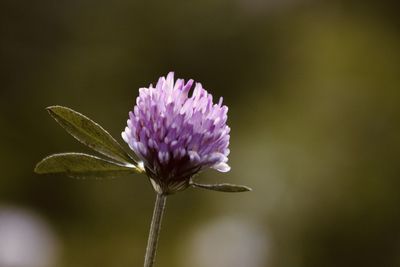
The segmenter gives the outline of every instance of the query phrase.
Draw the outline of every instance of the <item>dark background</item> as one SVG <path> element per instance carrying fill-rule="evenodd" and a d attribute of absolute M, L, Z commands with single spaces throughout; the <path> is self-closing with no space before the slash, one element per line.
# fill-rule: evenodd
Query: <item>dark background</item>
<path fill-rule="evenodd" d="M 228 267 L 400 266 L 400 87 L 400 19 L 395 1 L 232 0 L 162 1 L 53 1 L 1 0 L 0 7 L 0 267 L 105 266 L 141 266 L 154 199 L 152 188 L 144 176 L 99 181 L 75 180 L 63 177 L 46 177 L 33 174 L 34 165 L 47 154 L 69 151 L 88 151 L 60 128 L 43 109 L 47 106 L 57 104 L 70 107 L 87 115 L 105 127 L 121 142 L 120 133 L 125 127 L 128 111 L 133 108 L 139 87 L 147 86 L 172 70 L 181 78 L 194 78 L 216 97 L 223 96 L 229 108 L 229 123 L 232 128 L 230 164 L 233 170 L 226 175 L 209 170 L 199 177 L 206 182 L 230 182 L 249 185 L 255 190 L 251 193 L 231 194 L 189 190 L 169 198 L 157 259 L 158 266 Z"/>

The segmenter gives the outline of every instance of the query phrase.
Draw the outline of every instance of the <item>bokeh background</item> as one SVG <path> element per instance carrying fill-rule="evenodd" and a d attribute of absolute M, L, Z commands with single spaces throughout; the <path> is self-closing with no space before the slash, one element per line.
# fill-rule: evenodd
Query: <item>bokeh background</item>
<path fill-rule="evenodd" d="M 252 193 L 234 194 L 189 190 L 169 198 L 157 259 L 158 267 L 225 267 L 400 266 L 400 24 L 396 1 L 238 0 L 105 1 L 81 0 L 55 1 L 1 0 L 0 8 L 0 267 L 33 267 L 142 266 L 154 195 L 149 182 L 142 176 L 100 181 L 34 175 L 33 168 L 40 159 L 51 153 L 71 151 L 89 152 L 60 128 L 43 109 L 47 106 L 57 104 L 73 108 L 97 121 L 121 142 L 120 133 L 125 127 L 128 112 L 133 106 L 140 87 L 146 86 L 172 69 L 178 77 L 198 79 L 216 97 L 223 96 L 229 108 L 229 122 L 231 126 L 231 172 L 224 175 L 211 170 L 199 176 L 202 181 L 246 184 L 254 188 Z"/>

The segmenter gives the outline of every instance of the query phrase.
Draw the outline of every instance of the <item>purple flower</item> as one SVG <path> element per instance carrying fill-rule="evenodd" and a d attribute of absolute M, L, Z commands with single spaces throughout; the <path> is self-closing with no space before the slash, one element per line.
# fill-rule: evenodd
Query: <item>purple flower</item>
<path fill-rule="evenodd" d="M 210 167 L 222 172 L 226 172 L 231 169 L 227 163 L 229 152 L 230 127 L 226 125 L 228 107 L 222 104 L 222 96 L 217 104 L 213 104 L 213 97 L 204 89 L 200 83 L 196 83 L 193 92 L 188 94 L 194 82 L 190 79 L 187 83 L 182 79 L 174 80 L 174 73 L 170 72 L 166 77 L 160 77 L 155 88 L 151 85 L 147 88 L 140 88 L 134 109 L 130 113 L 125 130 L 122 134 L 122 138 L 143 162 L 145 170 L 157 192 L 169 194 L 184 189 L 189 186 L 191 177 L 203 170 Z"/>

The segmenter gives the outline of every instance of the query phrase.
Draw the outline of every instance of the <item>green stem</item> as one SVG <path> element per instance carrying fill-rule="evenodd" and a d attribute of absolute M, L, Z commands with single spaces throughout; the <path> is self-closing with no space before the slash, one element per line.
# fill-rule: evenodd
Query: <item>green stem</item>
<path fill-rule="evenodd" d="M 149 236 L 147 246 L 145 258 L 144 267 L 152 267 L 154 263 L 157 247 L 161 225 L 163 215 L 165 208 L 166 200 L 167 196 L 166 195 L 157 193 L 152 220 L 151 223 Z"/>

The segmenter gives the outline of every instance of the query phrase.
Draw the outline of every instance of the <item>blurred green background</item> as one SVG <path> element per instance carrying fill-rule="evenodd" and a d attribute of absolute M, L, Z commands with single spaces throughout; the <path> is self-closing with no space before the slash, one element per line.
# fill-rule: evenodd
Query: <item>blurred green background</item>
<path fill-rule="evenodd" d="M 200 176 L 202 181 L 247 184 L 255 190 L 251 193 L 231 194 L 189 190 L 169 198 L 157 258 L 157 266 L 192 267 L 223 267 L 400 266 L 400 27 L 397 2 L 351 0 L 345 1 L 289 0 L 103 1 L 1 0 L 0 5 L 0 164 L 2 172 L 0 180 L 0 267 L 107 266 L 142 266 L 154 195 L 149 182 L 143 176 L 101 181 L 77 180 L 61 177 L 36 176 L 33 172 L 34 165 L 47 154 L 70 151 L 88 151 L 60 128 L 43 109 L 47 106 L 57 104 L 70 107 L 90 117 L 105 127 L 121 142 L 120 133 L 125 127 L 128 111 L 133 108 L 139 87 L 147 86 L 172 69 L 181 78 L 194 78 L 216 97 L 223 96 L 229 108 L 229 123 L 232 129 L 230 164 L 233 170 L 226 175 L 209 170 Z"/>

